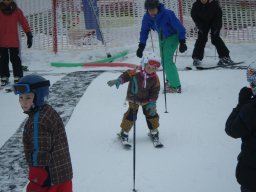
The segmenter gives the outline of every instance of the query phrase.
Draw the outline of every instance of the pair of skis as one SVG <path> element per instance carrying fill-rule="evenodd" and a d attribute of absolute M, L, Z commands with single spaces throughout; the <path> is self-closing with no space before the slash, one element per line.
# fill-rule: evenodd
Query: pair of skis
<path fill-rule="evenodd" d="M 127 141 L 123 141 L 121 138 L 121 137 L 120 133 L 117 133 L 118 138 L 120 139 L 121 143 L 125 149 L 131 149 L 132 147 L 132 145 Z M 154 147 L 157 148 L 161 148 L 165 146 L 158 140 L 153 140 L 153 138 L 152 138 L 150 133 L 147 135 L 149 136 L 151 141 L 152 141 Z"/>
<path fill-rule="evenodd" d="M 231 64 L 222 65 L 206 66 L 190 66 L 183 68 L 186 70 L 207 70 L 219 68 L 230 69 L 245 69 L 248 67 L 246 66 L 241 66 L 239 65 L 244 63 L 243 61 L 241 62 L 235 62 Z"/>

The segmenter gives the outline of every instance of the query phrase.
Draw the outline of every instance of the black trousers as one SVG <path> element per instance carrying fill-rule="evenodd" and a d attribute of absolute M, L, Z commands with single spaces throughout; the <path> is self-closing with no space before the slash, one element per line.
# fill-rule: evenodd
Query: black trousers
<path fill-rule="evenodd" d="M 16 77 L 23 77 L 23 73 L 20 56 L 19 55 L 19 48 L 6 48 L 0 47 L 0 77 L 10 77 L 9 63 L 9 59 L 11 61 L 13 70 L 13 76 Z"/>
<path fill-rule="evenodd" d="M 208 40 L 208 34 L 211 28 L 207 28 L 203 30 L 198 32 L 198 37 L 195 43 L 193 52 L 192 57 L 193 59 L 198 58 L 196 59 L 202 60 L 204 56 L 204 49 L 206 44 Z M 220 35 L 220 31 L 215 31 L 211 30 L 211 34 L 210 35 L 211 39 L 211 43 L 216 47 L 219 58 L 228 57 L 229 57 L 229 51 L 225 44 L 221 38 Z"/>

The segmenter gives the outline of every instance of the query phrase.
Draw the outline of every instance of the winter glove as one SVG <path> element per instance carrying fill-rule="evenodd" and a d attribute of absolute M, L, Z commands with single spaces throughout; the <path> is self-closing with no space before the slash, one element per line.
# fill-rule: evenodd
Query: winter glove
<path fill-rule="evenodd" d="M 187 46 L 185 40 L 180 40 L 179 43 L 180 41 L 179 49 L 180 53 L 183 53 L 187 50 Z"/>
<path fill-rule="evenodd" d="M 119 87 L 122 83 L 122 82 L 121 78 L 117 78 L 119 79 L 111 80 L 107 82 L 108 86 L 113 87 L 111 86 L 116 85 L 117 90 Z"/>
<path fill-rule="evenodd" d="M 140 42 L 136 53 L 137 57 L 142 58 L 143 54 L 143 52 L 145 48 L 146 45 L 141 43 Z"/>
<path fill-rule="evenodd" d="M 31 32 L 27 32 L 26 34 L 27 38 L 27 47 L 30 48 L 32 47 L 33 39 L 32 33 Z"/>
<path fill-rule="evenodd" d="M 47 170 L 39 167 L 30 167 L 29 170 L 29 181 L 30 181 L 38 185 L 42 186 L 45 182 L 48 176 L 48 172 L 46 171 Z"/>
<path fill-rule="evenodd" d="M 155 116 L 156 114 L 156 101 L 153 101 L 149 102 L 146 106 L 146 110 L 148 111 L 149 110 L 150 117 L 151 116 Z"/>
<path fill-rule="evenodd" d="M 247 87 L 243 87 L 240 91 L 239 94 L 238 105 L 241 106 L 248 103 L 248 102 L 252 99 L 253 93 L 251 89 Z"/>

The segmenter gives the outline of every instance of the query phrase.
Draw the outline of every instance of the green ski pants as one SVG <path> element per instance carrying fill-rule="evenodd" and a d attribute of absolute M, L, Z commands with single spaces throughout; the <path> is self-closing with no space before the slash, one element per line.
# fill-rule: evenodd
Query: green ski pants
<path fill-rule="evenodd" d="M 164 71 L 165 71 L 166 78 L 168 81 L 170 87 L 175 88 L 179 87 L 181 85 L 177 68 L 174 62 L 173 61 L 173 57 L 175 52 L 177 48 L 179 43 L 177 35 L 173 35 L 163 40 L 159 40 L 160 51 L 161 59 Z"/>

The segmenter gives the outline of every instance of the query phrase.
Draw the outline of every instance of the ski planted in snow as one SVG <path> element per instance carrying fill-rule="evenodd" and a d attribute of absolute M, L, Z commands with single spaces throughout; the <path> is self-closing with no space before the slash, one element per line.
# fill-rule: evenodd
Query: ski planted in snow
<path fill-rule="evenodd" d="M 121 143 L 125 149 L 129 149 L 133 146 L 127 141 L 122 140 L 121 135 L 120 133 L 117 133 L 118 138 L 120 139 Z"/>
<path fill-rule="evenodd" d="M 147 135 L 149 136 L 151 141 L 152 141 L 154 147 L 157 148 L 161 148 L 165 146 L 159 141 L 159 138 L 158 140 L 154 139 L 150 133 Z"/>
<path fill-rule="evenodd" d="M 241 61 L 243 62 L 235 62 L 231 64 L 223 65 L 206 66 L 191 66 L 190 68 L 190 66 L 183 68 L 186 70 L 195 70 L 193 69 L 200 70 L 207 70 L 219 68 L 232 69 L 245 69 L 248 67 L 244 66 L 236 66 L 242 64 L 245 62 Z"/>

